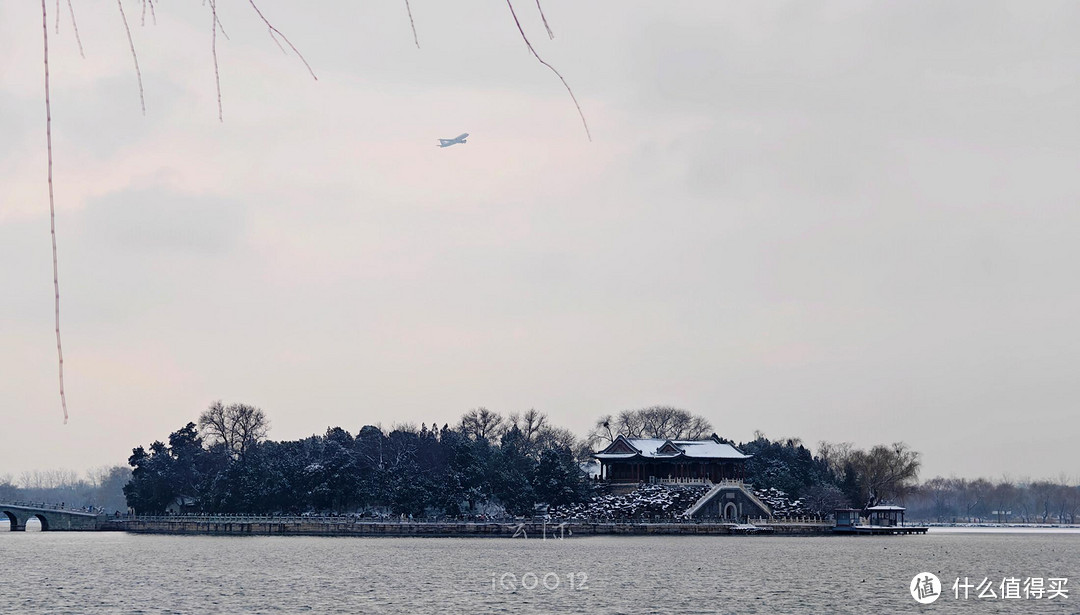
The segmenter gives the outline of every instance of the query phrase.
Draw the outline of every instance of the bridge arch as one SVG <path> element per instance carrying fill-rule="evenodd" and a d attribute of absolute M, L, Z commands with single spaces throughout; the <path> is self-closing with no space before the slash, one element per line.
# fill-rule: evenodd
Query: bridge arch
<path fill-rule="evenodd" d="M 12 512 L 8 510 L 3 510 L 1 511 L 9 521 L 9 531 L 19 531 L 23 527 L 19 524 L 19 520 L 16 515 Z"/>
<path fill-rule="evenodd" d="M 49 522 L 46 516 L 42 514 L 34 513 L 27 520 L 36 518 L 40 524 L 40 531 L 50 531 Z M 24 523 L 24 529 L 25 527 L 25 521 Z"/>

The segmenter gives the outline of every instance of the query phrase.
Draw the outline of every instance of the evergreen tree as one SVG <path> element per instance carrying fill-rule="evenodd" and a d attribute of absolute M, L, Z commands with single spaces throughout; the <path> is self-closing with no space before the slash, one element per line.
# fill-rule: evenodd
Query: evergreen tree
<path fill-rule="evenodd" d="M 548 448 L 541 452 L 533 480 L 534 489 L 538 500 L 552 506 L 564 506 L 584 501 L 591 494 L 591 490 L 580 467 L 569 449 Z"/>

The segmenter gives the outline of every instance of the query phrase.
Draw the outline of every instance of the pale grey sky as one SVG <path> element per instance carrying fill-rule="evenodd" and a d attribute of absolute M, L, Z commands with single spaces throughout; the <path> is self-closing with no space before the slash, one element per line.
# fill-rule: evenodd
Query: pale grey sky
<path fill-rule="evenodd" d="M 115 5 L 73 0 L 87 57 L 80 60 L 66 11 L 50 34 L 62 307 L 70 423 L 62 426 L 56 385 L 41 68 L 41 16 L 31 3 L 4 3 L 0 31 L 0 473 L 124 462 L 132 447 L 167 437 L 217 399 L 261 405 L 273 422 L 271 438 L 294 439 L 338 425 L 450 422 L 477 405 L 505 412 L 537 408 L 582 435 L 598 415 L 659 403 L 705 414 L 725 437 L 747 441 L 753 432 L 869 445 L 902 440 L 923 453 L 924 475 L 1078 477 L 1080 315 L 1080 178 L 1080 6 L 1072 2 L 543 2 L 556 39 L 548 41 L 533 2 L 515 4 L 532 42 L 572 85 L 593 130 L 591 144 L 559 80 L 528 55 L 504 3 L 411 1 L 421 48 L 415 49 L 403 2 L 260 2 L 265 15 L 302 51 L 320 79 L 314 82 L 296 57 L 283 55 L 245 3 L 219 7 L 228 39 L 217 38 L 225 123 L 218 123 L 207 7 L 168 2 L 141 28 L 138 2 L 127 7 L 145 86 L 147 114 L 142 117 L 133 65 Z M 470 132 L 469 144 L 438 150 L 435 139 Z"/>

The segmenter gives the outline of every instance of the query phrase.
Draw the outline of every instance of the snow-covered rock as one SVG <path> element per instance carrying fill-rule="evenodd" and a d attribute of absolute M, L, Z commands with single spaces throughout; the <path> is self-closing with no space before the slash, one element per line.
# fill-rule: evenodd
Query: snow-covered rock
<path fill-rule="evenodd" d="M 609 520 L 663 518 L 671 518 L 680 515 L 696 502 L 707 491 L 707 487 L 693 486 L 642 484 L 633 492 L 623 495 L 609 495 L 599 496 L 585 503 L 549 510 L 551 518 L 564 518 Z"/>
<path fill-rule="evenodd" d="M 774 517 L 787 517 L 804 516 L 810 514 L 806 509 L 801 499 L 791 500 L 789 495 L 784 491 L 774 488 L 767 488 L 765 489 L 753 489 L 754 495 L 768 505 L 772 511 Z"/>

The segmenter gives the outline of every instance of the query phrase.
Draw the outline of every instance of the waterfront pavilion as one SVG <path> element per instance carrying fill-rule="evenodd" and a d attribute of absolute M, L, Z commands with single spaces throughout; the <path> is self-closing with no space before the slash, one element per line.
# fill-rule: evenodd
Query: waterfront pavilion
<path fill-rule="evenodd" d="M 674 440 L 618 437 L 604 449 L 592 455 L 601 463 L 600 480 L 618 483 L 652 482 L 661 483 L 700 484 L 716 483 L 727 480 L 742 481 L 745 477 L 745 463 L 750 457 L 714 434 L 707 440 Z"/>
<path fill-rule="evenodd" d="M 891 505 L 876 505 L 865 509 L 870 525 L 891 527 L 904 525 L 904 515 L 906 508 L 901 506 Z"/>

